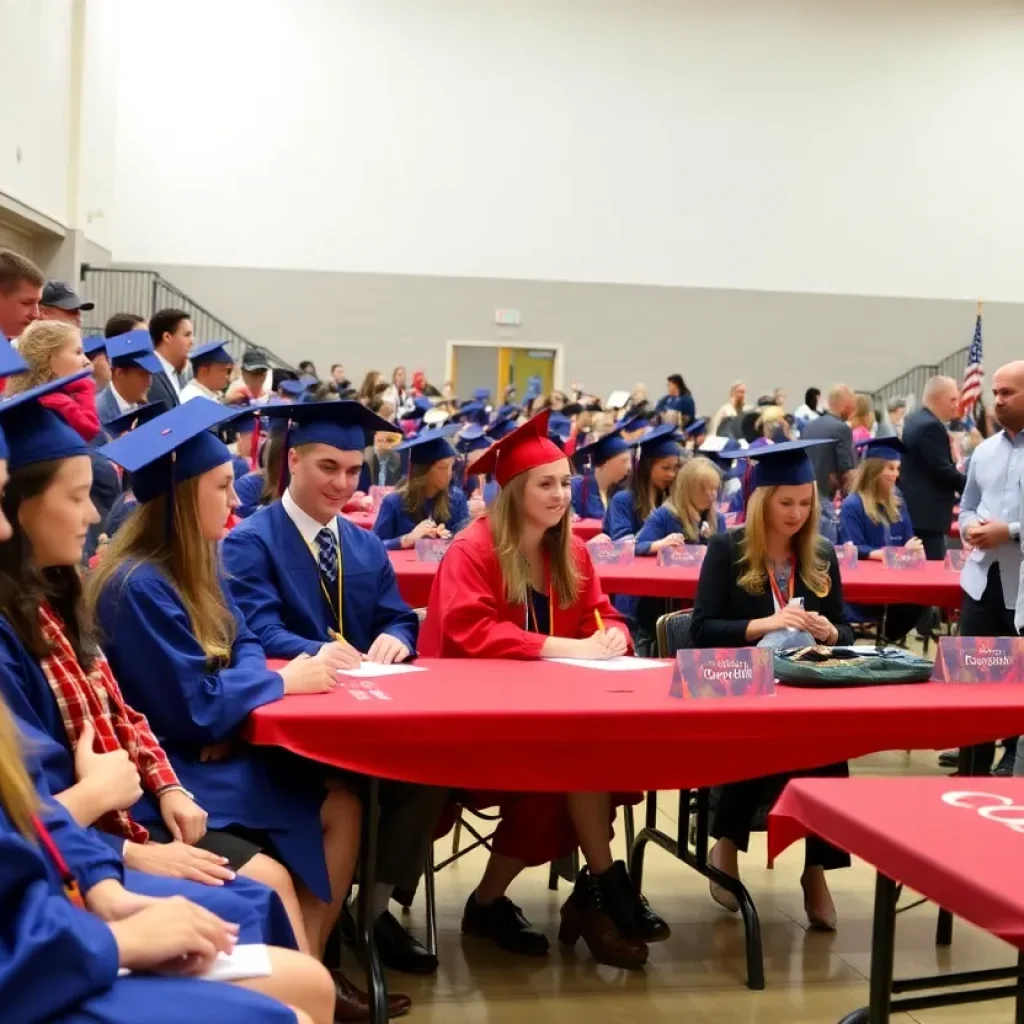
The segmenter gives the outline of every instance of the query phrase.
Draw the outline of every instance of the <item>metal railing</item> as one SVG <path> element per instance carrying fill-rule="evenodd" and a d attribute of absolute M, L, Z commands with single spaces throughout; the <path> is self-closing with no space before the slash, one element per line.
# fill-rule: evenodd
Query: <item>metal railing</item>
<path fill-rule="evenodd" d="M 947 356 L 935 364 L 920 364 L 870 393 L 877 410 L 884 413 L 889 402 L 900 397 L 908 402 L 908 406 L 912 408 L 919 404 L 926 383 L 932 377 L 938 375 L 951 377 L 959 383 L 963 379 L 969 353 L 969 345 Z"/>
<path fill-rule="evenodd" d="M 95 304 L 95 309 L 84 314 L 83 331 L 88 334 L 102 333 L 106 321 L 116 313 L 132 313 L 149 319 L 156 311 L 169 308 L 182 309 L 193 322 L 196 345 L 211 341 L 224 341 L 236 362 L 240 362 L 243 355 L 249 349 L 260 349 L 272 367 L 293 370 L 290 364 L 265 348 L 254 344 L 154 271 L 95 267 L 86 264 L 81 268 L 82 294 Z"/>

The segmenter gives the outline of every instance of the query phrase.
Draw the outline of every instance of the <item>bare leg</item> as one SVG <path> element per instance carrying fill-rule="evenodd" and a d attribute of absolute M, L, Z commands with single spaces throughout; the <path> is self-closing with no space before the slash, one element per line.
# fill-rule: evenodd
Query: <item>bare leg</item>
<path fill-rule="evenodd" d="M 610 798 L 608 793 L 572 793 L 567 795 L 568 811 L 574 827 L 579 844 L 592 875 L 600 876 L 614 864 L 610 846 Z"/>
<path fill-rule="evenodd" d="M 310 953 L 306 927 L 296 891 L 291 875 L 284 866 L 267 855 L 257 854 L 237 872 L 243 876 L 261 882 L 275 891 L 281 900 L 292 927 L 300 953 Z"/>
<path fill-rule="evenodd" d="M 237 982 L 240 986 L 263 993 L 305 1013 L 313 1024 L 331 1024 L 334 1017 L 336 994 L 335 984 L 326 968 L 311 957 L 294 951 L 275 947 L 268 947 L 272 969 L 272 976 Z"/>
<path fill-rule="evenodd" d="M 318 959 L 322 959 L 327 940 L 339 917 L 343 904 L 352 882 L 358 856 L 361 831 L 362 805 L 356 795 L 342 788 L 337 788 L 330 791 L 322 806 L 321 817 L 324 830 L 324 850 L 331 885 L 332 899 L 329 905 L 321 905 L 318 936 L 316 942 L 311 944 L 311 950 Z"/>
<path fill-rule="evenodd" d="M 720 838 L 709 853 L 708 860 L 711 865 L 730 877 L 739 879 L 738 856 L 738 848 L 732 839 Z M 710 882 L 710 893 L 712 897 L 719 905 L 733 913 L 739 912 L 739 903 L 733 895 L 715 882 Z"/>
<path fill-rule="evenodd" d="M 503 897 L 511 883 L 526 868 L 523 861 L 505 855 L 491 852 L 482 878 L 475 892 L 476 902 L 483 907 Z"/>
<path fill-rule="evenodd" d="M 801 880 L 805 901 L 805 908 L 811 927 L 827 930 L 835 930 L 837 918 L 835 907 L 827 884 L 825 869 L 821 866 L 810 865 L 805 867 Z"/>

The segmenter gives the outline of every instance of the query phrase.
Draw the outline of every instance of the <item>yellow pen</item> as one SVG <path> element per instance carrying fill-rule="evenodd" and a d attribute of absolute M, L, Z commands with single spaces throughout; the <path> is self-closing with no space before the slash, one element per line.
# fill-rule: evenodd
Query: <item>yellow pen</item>
<path fill-rule="evenodd" d="M 328 629 L 328 635 L 330 640 L 341 643 L 345 643 L 343 636 L 336 630 L 332 629 Z"/>
<path fill-rule="evenodd" d="M 595 609 L 594 611 L 594 615 L 597 627 L 599 632 L 604 633 L 605 629 L 603 621 L 599 611 Z"/>

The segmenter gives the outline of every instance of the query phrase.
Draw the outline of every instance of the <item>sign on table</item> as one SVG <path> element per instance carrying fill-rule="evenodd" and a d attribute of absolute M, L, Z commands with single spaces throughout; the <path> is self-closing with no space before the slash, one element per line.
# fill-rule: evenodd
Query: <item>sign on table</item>
<path fill-rule="evenodd" d="M 1004 637 L 1000 638 L 970 637 L 940 637 L 932 681 L 954 683 L 1024 683 L 1024 639 Z"/>
<path fill-rule="evenodd" d="M 775 693 L 774 658 L 772 650 L 765 648 L 687 650 L 677 653 L 670 696 L 683 699 L 699 699 L 771 695 Z"/>
<path fill-rule="evenodd" d="M 705 546 L 693 544 L 686 544 L 680 546 L 660 548 L 657 554 L 657 561 L 660 566 L 668 567 L 672 566 L 679 567 L 698 567 L 702 565 L 706 551 Z"/>
<path fill-rule="evenodd" d="M 924 549 L 910 549 L 903 547 L 886 546 L 883 550 L 883 561 L 885 566 L 890 569 L 904 570 L 916 568 L 923 565 L 926 561 Z"/>

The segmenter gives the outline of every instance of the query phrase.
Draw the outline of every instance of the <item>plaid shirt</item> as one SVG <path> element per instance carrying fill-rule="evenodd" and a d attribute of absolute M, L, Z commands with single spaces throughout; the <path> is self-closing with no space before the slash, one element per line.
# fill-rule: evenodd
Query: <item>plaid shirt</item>
<path fill-rule="evenodd" d="M 99 653 L 89 674 L 83 670 L 65 633 L 63 620 L 45 601 L 40 608 L 40 622 L 43 636 L 51 648 L 51 653 L 41 660 L 41 667 L 59 707 L 72 751 L 76 748 L 83 724 L 91 720 L 95 730 L 94 748 L 100 753 L 110 753 L 124 748 L 139 773 L 143 788 L 154 795 L 169 787 L 180 785 L 177 777 L 145 718 L 127 705 L 104 655 Z M 147 830 L 133 820 L 128 811 L 115 811 L 104 815 L 97 825 L 104 830 L 138 843 L 145 843 L 149 837 Z"/>

